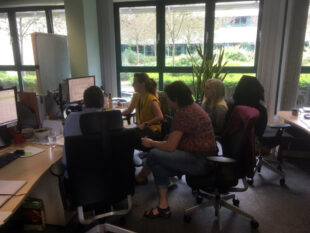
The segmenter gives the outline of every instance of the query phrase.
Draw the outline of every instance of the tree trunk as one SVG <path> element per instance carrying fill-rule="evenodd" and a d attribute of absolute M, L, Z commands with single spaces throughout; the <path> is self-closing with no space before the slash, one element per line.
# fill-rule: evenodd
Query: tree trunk
<path fill-rule="evenodd" d="M 174 67 L 175 53 L 175 41 L 173 41 L 172 48 L 172 64 Z"/>
<path fill-rule="evenodd" d="M 139 47 L 138 43 L 136 43 L 136 47 L 137 59 L 137 64 L 139 64 L 140 63 L 139 58 Z"/>
<path fill-rule="evenodd" d="M 20 49 L 20 54 L 21 64 L 23 64 L 23 46 L 24 48 L 23 43 L 23 35 L 22 28 L 23 30 L 22 23 L 22 18 L 19 18 L 19 23 L 18 21 L 19 25 L 19 33 Z"/>

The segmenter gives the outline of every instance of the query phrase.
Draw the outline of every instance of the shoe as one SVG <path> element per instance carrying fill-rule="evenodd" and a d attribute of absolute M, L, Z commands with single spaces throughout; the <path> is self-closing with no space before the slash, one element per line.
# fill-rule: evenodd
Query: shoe
<path fill-rule="evenodd" d="M 137 181 L 135 178 L 135 185 L 138 186 L 147 185 L 148 183 L 148 179 L 143 180 L 141 181 Z"/>
<path fill-rule="evenodd" d="M 167 219 L 171 217 L 171 212 L 169 207 L 168 207 L 165 209 L 159 208 L 158 206 L 154 208 L 153 208 L 148 211 L 145 211 L 144 216 L 144 217 L 152 219 L 159 218 L 163 218 Z M 159 213 L 155 214 L 154 215 L 153 210 L 157 208 L 158 212 Z"/>

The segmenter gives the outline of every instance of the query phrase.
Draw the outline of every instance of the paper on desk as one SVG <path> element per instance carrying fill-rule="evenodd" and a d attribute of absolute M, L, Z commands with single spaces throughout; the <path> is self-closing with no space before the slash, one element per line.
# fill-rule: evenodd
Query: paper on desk
<path fill-rule="evenodd" d="M 25 153 L 22 157 L 21 155 L 22 158 L 29 157 L 35 155 L 44 151 L 44 149 L 39 148 L 31 146 L 27 146 L 22 149 L 26 152 Z"/>
<path fill-rule="evenodd" d="M 26 181 L 8 180 L 0 180 L 0 208 L 9 198 L 10 200 L 11 196 L 15 194 L 26 182 Z"/>

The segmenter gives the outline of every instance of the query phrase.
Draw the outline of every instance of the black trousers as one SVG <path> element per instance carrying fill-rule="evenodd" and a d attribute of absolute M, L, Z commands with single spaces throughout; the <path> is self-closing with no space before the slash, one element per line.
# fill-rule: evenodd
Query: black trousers
<path fill-rule="evenodd" d="M 158 131 L 154 132 L 148 127 L 146 127 L 142 130 L 138 128 L 128 129 L 126 130 L 133 131 L 134 131 L 134 140 L 133 138 L 134 143 L 134 147 L 135 149 L 147 152 L 152 148 L 147 148 L 143 146 L 141 142 L 141 138 L 146 137 L 147 137 L 153 140 L 160 140 L 162 139 L 162 135 L 161 132 Z"/>

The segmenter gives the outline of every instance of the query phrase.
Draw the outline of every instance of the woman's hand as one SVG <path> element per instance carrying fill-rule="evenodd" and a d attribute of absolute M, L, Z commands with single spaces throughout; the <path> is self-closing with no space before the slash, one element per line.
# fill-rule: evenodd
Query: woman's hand
<path fill-rule="evenodd" d="M 152 144 L 153 140 L 149 138 L 145 137 L 143 137 L 142 139 L 141 137 L 142 145 L 147 148 L 151 148 L 152 146 Z"/>
<path fill-rule="evenodd" d="M 143 123 L 136 126 L 141 130 L 143 130 L 145 128 L 145 124 Z"/>

